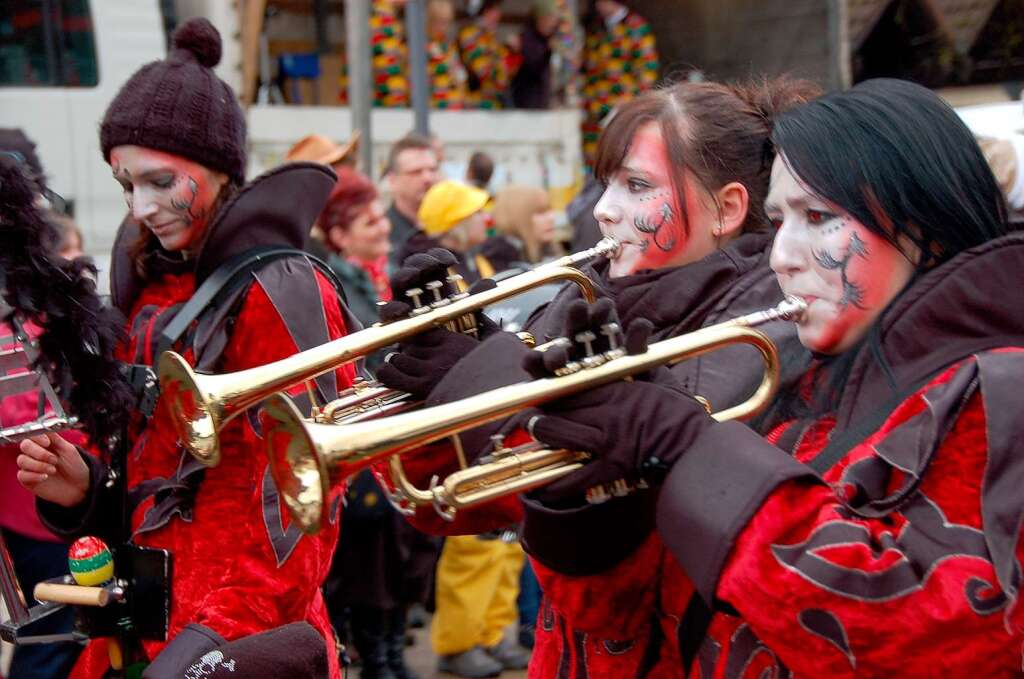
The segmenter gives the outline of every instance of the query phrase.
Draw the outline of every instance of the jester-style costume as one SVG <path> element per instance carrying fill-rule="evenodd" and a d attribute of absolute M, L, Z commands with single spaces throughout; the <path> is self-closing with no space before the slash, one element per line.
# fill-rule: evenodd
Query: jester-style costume
<path fill-rule="evenodd" d="M 374 0 L 371 8 L 370 27 L 370 41 L 372 53 L 372 73 L 374 93 L 374 105 L 381 107 L 395 107 L 408 106 L 410 102 L 410 92 L 407 74 L 408 63 L 403 24 L 396 4 L 390 0 Z"/>
<path fill-rule="evenodd" d="M 499 41 L 495 32 L 478 24 L 468 24 L 459 31 L 457 40 L 460 56 L 468 77 L 468 89 L 466 101 L 468 108 L 493 109 L 502 109 L 510 82 L 509 49 Z"/>
<path fill-rule="evenodd" d="M 460 109 L 465 106 L 467 94 L 466 86 L 467 80 L 467 73 L 460 59 L 456 42 L 449 40 L 430 40 L 427 44 L 427 65 L 430 88 L 430 107 L 441 109 Z"/>
<path fill-rule="evenodd" d="M 174 656 L 190 662 L 218 645 L 293 622 L 306 621 L 322 636 L 333 677 L 340 677 L 333 634 L 319 590 L 333 555 L 339 527 L 336 519 L 316 536 L 304 536 L 290 521 L 269 472 L 266 455 L 253 418 L 241 414 L 219 432 L 223 459 L 218 467 L 206 469 L 181 448 L 166 399 L 160 399 L 149 418 L 138 414 L 129 431 L 127 464 L 128 532 L 134 545 L 169 550 L 172 559 L 168 642 L 143 641 L 143 651 L 151 662 Z M 119 353 L 126 363 L 154 366 L 161 332 L 206 279 L 225 262 L 260 245 L 300 248 L 334 183 L 333 173 L 321 165 L 298 163 L 279 168 L 254 181 L 229 200 L 211 222 L 202 247 L 194 259 L 182 259 L 157 248 L 141 254 L 160 274 L 144 280 L 137 273 L 131 244 L 142 227 L 128 219 L 121 228 L 112 263 L 112 293 L 116 305 L 126 313 L 128 340 Z M 341 336 L 358 325 L 346 311 L 332 283 L 299 252 L 253 270 L 248 283 L 202 313 L 173 347 L 195 366 L 216 372 L 231 372 L 263 365 Z M 68 509 L 46 502 L 37 502 L 41 518 L 51 530 L 67 539 L 90 533 L 115 544 L 121 518 L 106 464 L 97 457 L 83 455 L 90 468 L 89 496 L 81 505 Z M 109 664 L 106 646 L 99 639 L 87 648 L 74 671 L 74 677 L 102 677 Z M 317 380 L 320 398 L 331 398 L 353 380 L 353 370 L 348 366 Z"/>
<path fill-rule="evenodd" d="M 629 12 L 610 27 L 603 22 L 586 36 L 583 58 L 583 85 L 582 92 L 583 118 L 581 126 L 585 166 L 593 167 L 602 121 L 616 106 L 653 87 L 658 78 L 659 60 L 652 29 L 647 21 L 637 13 Z"/>
<path fill-rule="evenodd" d="M 596 505 L 567 509 L 547 506 L 535 499 L 510 497 L 457 513 L 454 522 L 445 522 L 430 508 L 420 509 L 410 520 L 424 532 L 471 535 L 525 520 L 522 544 L 530 555 L 544 594 L 528 676 L 537 679 L 560 677 L 618 679 L 625 677 L 682 677 L 676 625 L 694 589 L 654 531 L 655 491 L 645 491 Z M 641 317 L 654 323 L 652 341 L 666 339 L 776 304 L 782 296 L 768 263 L 771 235 L 753 233 L 744 235 L 700 262 L 612 279 L 607 277 L 608 261 L 589 264 L 583 270 L 599 287 L 599 293 L 612 299 L 624 324 Z M 531 378 L 520 369 L 525 347 L 515 338 L 503 332 L 487 340 L 454 367 L 431 394 L 429 402 L 444 402 L 501 385 Z M 678 380 L 709 399 L 717 409 L 744 399 L 760 376 L 761 361 L 750 349 L 736 348 L 678 364 L 672 371 Z M 423 488 L 434 473 L 442 478 L 457 467 L 449 444 L 438 443 L 402 457 L 409 479 Z M 567 308 L 581 293 L 569 285 L 524 325 L 541 343 L 560 335 Z M 794 326 L 778 322 L 765 328 L 777 344 L 798 351 Z M 479 450 L 488 437 L 475 431 L 461 435 L 467 452 Z M 530 439 L 521 429 L 509 434 L 505 445 L 524 443 Z M 615 535 L 616 547 L 609 548 L 609 535 Z"/>

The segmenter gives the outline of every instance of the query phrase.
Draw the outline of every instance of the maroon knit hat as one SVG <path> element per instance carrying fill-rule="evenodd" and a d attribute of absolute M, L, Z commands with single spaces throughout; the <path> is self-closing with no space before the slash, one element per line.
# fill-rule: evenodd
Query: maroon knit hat
<path fill-rule="evenodd" d="M 137 145 L 185 157 L 213 170 L 225 173 L 234 182 L 240 184 L 244 181 L 246 158 L 245 146 L 246 128 L 244 116 L 233 90 L 214 73 L 213 69 L 220 61 L 222 50 L 220 34 L 205 18 L 193 18 L 181 25 L 173 35 L 171 52 L 166 59 L 152 62 L 140 68 L 124 85 L 106 111 L 100 130 L 100 146 L 108 163 L 111 149 L 120 145 Z"/>

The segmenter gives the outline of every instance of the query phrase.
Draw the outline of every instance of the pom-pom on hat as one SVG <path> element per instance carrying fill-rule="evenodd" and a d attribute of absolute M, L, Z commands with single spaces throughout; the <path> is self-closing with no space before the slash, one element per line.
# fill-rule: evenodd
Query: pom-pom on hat
<path fill-rule="evenodd" d="M 111 149 L 121 145 L 135 145 L 162 151 L 187 158 L 226 175 L 238 185 L 244 181 L 246 159 L 245 144 L 246 132 L 245 119 L 234 91 L 211 70 L 220 62 L 222 47 L 220 33 L 205 18 L 193 18 L 182 24 L 174 33 L 168 58 L 144 65 L 125 83 L 107 110 L 100 128 L 100 146 L 108 163 Z"/>

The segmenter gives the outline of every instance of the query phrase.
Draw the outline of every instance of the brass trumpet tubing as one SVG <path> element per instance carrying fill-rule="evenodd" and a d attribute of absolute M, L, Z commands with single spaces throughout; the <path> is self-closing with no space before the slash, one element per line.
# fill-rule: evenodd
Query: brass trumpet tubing
<path fill-rule="evenodd" d="M 218 431 L 226 421 L 277 392 L 335 369 L 406 337 L 415 335 L 540 285 L 558 281 L 574 283 L 580 287 L 585 298 L 592 302 L 594 298 L 592 283 L 583 273 L 571 267 L 546 266 L 510 278 L 491 289 L 480 292 L 425 313 L 383 325 L 376 325 L 267 365 L 221 375 L 198 375 L 181 356 L 173 352 L 166 352 L 160 357 L 158 369 L 163 397 L 171 399 L 178 435 L 189 452 L 207 466 L 215 466 L 220 460 Z"/>
<path fill-rule="evenodd" d="M 433 487 L 434 505 L 441 511 L 446 508 L 456 510 L 493 500 L 496 495 L 518 494 L 549 483 L 577 470 L 590 455 L 582 452 L 562 449 L 552 450 L 533 445 L 531 450 L 520 452 L 506 452 L 496 459 L 483 465 L 471 467 L 449 476 L 444 483 Z"/>
<path fill-rule="evenodd" d="M 777 353 L 770 339 L 762 333 L 746 326 L 753 316 L 714 326 L 652 344 L 644 354 L 620 356 L 601 365 L 570 374 L 506 386 L 459 401 L 374 421 L 340 426 L 306 423 L 287 399 L 279 395 L 268 404 L 266 414 L 277 423 L 267 423 L 269 430 L 283 431 L 289 436 L 288 455 L 275 454 L 275 442 L 270 443 L 272 468 L 284 495 L 286 485 L 309 502 L 295 501 L 296 520 L 308 532 L 316 532 L 331 486 L 386 455 L 397 454 L 484 423 L 509 416 L 521 410 L 641 373 L 662 365 L 671 365 L 735 343 L 749 344 L 760 352 L 765 363 L 763 378 L 753 397 L 744 403 L 717 414 L 719 420 L 751 416 L 765 406 L 780 380 Z M 785 317 L 793 310 L 783 303 L 774 314 L 755 316 L 758 323 Z"/>

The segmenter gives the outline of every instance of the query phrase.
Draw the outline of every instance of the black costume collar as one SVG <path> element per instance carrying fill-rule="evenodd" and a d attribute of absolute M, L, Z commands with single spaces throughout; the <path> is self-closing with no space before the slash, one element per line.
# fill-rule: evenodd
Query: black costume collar
<path fill-rule="evenodd" d="M 603 259 L 587 266 L 585 270 L 603 291 L 614 300 L 621 321 L 625 327 L 635 318 L 644 318 L 653 322 L 656 336 L 660 336 L 659 331 L 685 326 L 688 319 L 698 319 L 697 327 L 728 291 L 734 281 L 766 262 L 773 234 L 769 233 L 746 233 L 697 262 L 682 266 L 652 270 L 617 278 L 608 278 L 610 262 Z"/>
<path fill-rule="evenodd" d="M 1019 294 L 1024 285 L 1024 233 L 1013 233 L 960 253 L 949 261 L 919 276 L 882 314 L 875 329 L 877 352 L 873 351 L 870 341 L 863 344 L 855 360 L 841 398 L 838 410 L 838 427 L 842 428 L 893 395 L 892 381 L 902 389 L 927 379 L 945 367 L 974 353 L 1002 346 L 1024 346 L 1024 295 Z"/>

